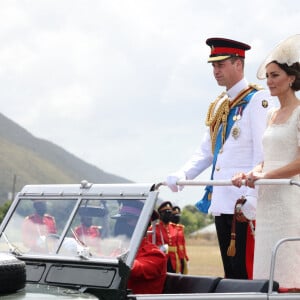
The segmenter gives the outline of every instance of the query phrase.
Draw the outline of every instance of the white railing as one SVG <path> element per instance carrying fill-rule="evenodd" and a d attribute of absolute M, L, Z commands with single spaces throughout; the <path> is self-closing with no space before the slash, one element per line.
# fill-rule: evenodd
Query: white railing
<path fill-rule="evenodd" d="M 183 180 L 177 182 L 177 185 L 182 186 L 204 186 L 208 185 L 219 186 L 227 186 L 232 185 L 232 181 L 230 180 L 206 180 L 202 181 L 190 180 Z M 253 183 L 256 185 L 296 185 L 300 186 L 300 182 L 289 179 L 260 179 L 256 181 Z M 242 185 L 245 185 L 246 181 L 242 179 Z M 167 183 L 163 183 L 164 186 Z"/>
<path fill-rule="evenodd" d="M 228 186 L 233 185 L 231 179 L 227 179 L 229 180 L 198 180 L 200 181 L 194 180 L 181 180 L 176 183 L 179 186 L 205 186 L 209 185 L 216 186 Z M 260 179 L 256 181 L 255 180 L 254 185 L 295 185 L 300 187 L 300 182 L 290 179 Z M 155 185 L 155 189 L 159 189 L 162 186 L 167 186 L 166 182 L 162 182 Z M 246 180 L 242 180 L 242 185 L 246 185 Z"/>

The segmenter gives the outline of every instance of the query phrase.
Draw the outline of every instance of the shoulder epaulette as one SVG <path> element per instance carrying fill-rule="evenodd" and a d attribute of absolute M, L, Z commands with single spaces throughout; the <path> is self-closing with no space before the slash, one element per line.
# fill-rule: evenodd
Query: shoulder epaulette
<path fill-rule="evenodd" d="M 179 225 L 173 222 L 169 222 L 170 225 L 172 226 L 176 226 Z"/>
<path fill-rule="evenodd" d="M 48 214 L 44 214 L 44 217 L 50 219 L 54 219 L 54 217 Z"/>
<path fill-rule="evenodd" d="M 264 88 L 264 87 L 258 84 L 252 83 L 250 83 L 249 86 L 257 90 L 263 90 Z"/>
<path fill-rule="evenodd" d="M 95 225 L 92 225 L 90 228 L 99 230 L 99 227 Z"/>
<path fill-rule="evenodd" d="M 221 103 L 225 103 L 224 98 L 226 96 L 226 92 L 223 92 L 222 94 L 217 97 L 214 101 L 210 103 L 207 113 L 205 122 L 206 126 L 212 126 L 216 121 L 216 119 L 222 118 L 220 115 L 219 111 L 222 110 Z"/>

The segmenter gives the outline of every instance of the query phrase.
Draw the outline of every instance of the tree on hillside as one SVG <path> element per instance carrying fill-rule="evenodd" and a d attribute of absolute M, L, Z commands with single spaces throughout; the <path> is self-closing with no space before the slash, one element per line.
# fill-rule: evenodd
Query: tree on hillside
<path fill-rule="evenodd" d="M 213 222 L 213 217 L 210 215 L 204 214 L 199 211 L 195 206 L 191 205 L 188 205 L 183 208 L 181 218 L 181 222 L 185 227 L 185 234 L 188 235 L 193 232 L 202 228 Z"/>
<path fill-rule="evenodd" d="M 1 206 L 0 207 L 0 224 L 4 218 L 4 217 L 6 214 L 10 206 L 12 201 L 8 201 L 6 202 Z"/>

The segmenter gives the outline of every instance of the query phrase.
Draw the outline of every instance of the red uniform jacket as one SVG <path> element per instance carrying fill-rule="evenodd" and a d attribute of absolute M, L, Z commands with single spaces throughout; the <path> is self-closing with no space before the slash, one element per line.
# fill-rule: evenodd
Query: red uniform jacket
<path fill-rule="evenodd" d="M 173 270 L 177 273 L 181 272 L 180 271 L 180 262 L 178 252 L 177 231 L 177 225 L 173 223 L 164 224 L 160 219 L 159 221 L 156 225 L 156 235 L 155 233 L 156 239 L 156 245 L 159 247 L 165 244 L 168 244 L 168 251 L 167 255 L 168 259 L 170 259 L 172 266 Z M 149 235 L 149 239 L 152 243 L 152 235 Z M 150 230 L 152 230 L 152 227 L 150 227 Z"/>
<path fill-rule="evenodd" d="M 132 290 L 134 294 L 153 294 L 162 293 L 166 277 L 167 269 L 167 257 L 163 252 L 159 250 L 157 246 L 153 244 L 146 238 L 144 238 L 141 243 L 131 271 L 128 283 L 128 288 Z"/>
<path fill-rule="evenodd" d="M 177 224 L 177 234 L 178 250 L 178 254 L 180 259 L 184 259 L 187 261 L 189 260 L 186 249 L 185 235 L 184 232 L 184 225 L 180 224 Z"/>
<path fill-rule="evenodd" d="M 47 246 L 42 244 L 43 239 L 45 241 L 46 236 L 50 234 L 56 234 L 57 232 L 55 220 L 52 216 L 45 214 L 43 217 L 37 214 L 32 214 L 34 215 L 27 216 L 24 221 L 22 227 L 22 233 L 23 241 L 24 245 L 30 248 L 31 250 L 40 252 L 45 252 Z"/>
<path fill-rule="evenodd" d="M 83 225 L 81 225 L 76 227 L 75 229 L 75 233 L 78 238 L 81 242 L 87 246 L 92 247 L 100 254 L 100 238 L 101 236 L 100 231 L 98 227 L 93 225 L 88 227 Z"/>
<path fill-rule="evenodd" d="M 178 251 L 178 255 L 181 262 L 181 273 L 186 274 L 188 273 L 187 266 L 187 261 L 189 260 L 186 249 L 185 235 L 184 230 L 184 225 L 180 224 L 176 224 L 177 228 L 177 235 Z"/>

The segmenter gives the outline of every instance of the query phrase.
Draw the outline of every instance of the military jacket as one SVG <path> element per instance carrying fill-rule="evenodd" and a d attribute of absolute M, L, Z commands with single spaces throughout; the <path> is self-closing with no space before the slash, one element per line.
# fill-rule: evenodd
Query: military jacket
<path fill-rule="evenodd" d="M 213 179 L 216 180 L 230 180 L 232 176 L 239 172 L 248 172 L 255 166 L 263 161 L 262 142 L 262 136 L 267 124 L 267 114 L 270 108 L 274 107 L 272 98 L 268 92 L 263 89 L 256 92 L 251 98 L 239 119 L 233 125 L 230 133 L 217 157 Z M 257 190 L 244 187 L 238 188 L 234 186 L 214 186 L 212 196 L 209 212 L 214 215 L 227 214 L 233 214 L 235 204 L 237 199 L 244 195 L 248 195 L 257 196 Z M 203 171 L 211 166 L 213 161 L 212 144 L 209 127 L 208 127 L 200 146 L 189 160 L 179 172 L 184 173 L 186 179 L 190 180 L 195 178 Z M 248 82 L 244 79 L 227 91 L 227 95 L 230 99 L 234 99 L 240 92 L 248 86 Z"/>

